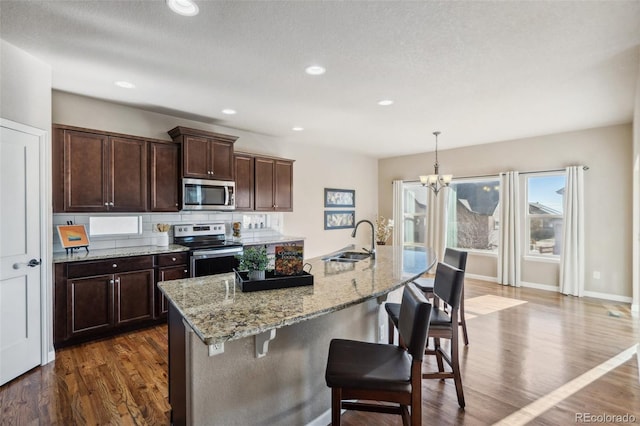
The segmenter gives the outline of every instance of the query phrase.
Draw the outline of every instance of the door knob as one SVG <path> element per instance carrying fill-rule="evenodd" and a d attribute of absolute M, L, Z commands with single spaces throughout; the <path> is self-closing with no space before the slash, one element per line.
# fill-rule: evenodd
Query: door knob
<path fill-rule="evenodd" d="M 33 258 L 34 259 L 29 260 L 29 262 L 25 263 L 20 263 L 22 262 L 15 263 L 12 265 L 13 269 L 19 269 L 21 265 L 25 265 L 29 267 L 35 267 L 41 264 L 41 261 L 42 260 Z"/>

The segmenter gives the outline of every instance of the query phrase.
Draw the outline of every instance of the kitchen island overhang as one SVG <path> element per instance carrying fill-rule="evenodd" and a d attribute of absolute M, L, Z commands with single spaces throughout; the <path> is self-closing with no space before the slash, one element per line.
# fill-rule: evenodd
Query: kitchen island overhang
<path fill-rule="evenodd" d="M 432 250 L 408 252 L 391 246 L 379 247 L 377 258 L 348 263 L 322 261 L 321 257 L 308 260 L 314 279 L 314 285 L 256 292 L 242 293 L 236 285 L 233 273 L 159 283 L 161 290 L 170 301 L 169 324 L 169 382 L 173 424 L 306 424 L 323 415 L 330 407 L 330 394 L 323 381 L 329 340 L 337 337 L 373 341 L 379 340 L 379 305 L 389 293 L 426 272 L 436 262 Z M 252 336 L 266 336 L 267 344 L 272 335 L 271 330 L 277 330 L 277 336 L 271 343 L 266 357 L 257 359 L 258 347 L 265 342 Z M 225 352 L 214 356 L 208 355 L 218 352 L 223 343 Z"/>

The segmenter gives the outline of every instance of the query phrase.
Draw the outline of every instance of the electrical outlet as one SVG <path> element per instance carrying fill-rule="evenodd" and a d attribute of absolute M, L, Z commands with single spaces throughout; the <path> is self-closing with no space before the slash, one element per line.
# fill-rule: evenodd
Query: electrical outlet
<path fill-rule="evenodd" d="M 212 356 L 224 353 L 224 343 L 215 343 L 208 346 L 208 356 Z"/>
<path fill-rule="evenodd" d="M 593 271 L 593 278 L 597 280 L 598 280 L 601 278 L 601 274 L 600 271 Z"/>

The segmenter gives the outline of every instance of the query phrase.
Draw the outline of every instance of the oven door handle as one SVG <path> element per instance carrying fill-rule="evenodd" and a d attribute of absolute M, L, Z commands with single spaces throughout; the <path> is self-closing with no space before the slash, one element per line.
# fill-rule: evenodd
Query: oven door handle
<path fill-rule="evenodd" d="M 226 257 L 231 254 L 232 255 L 239 255 L 243 252 L 242 248 L 229 248 L 227 249 L 223 249 L 208 251 L 205 253 L 199 254 L 198 252 L 194 252 L 191 256 L 193 260 L 197 260 L 211 258 L 222 257 Z"/>

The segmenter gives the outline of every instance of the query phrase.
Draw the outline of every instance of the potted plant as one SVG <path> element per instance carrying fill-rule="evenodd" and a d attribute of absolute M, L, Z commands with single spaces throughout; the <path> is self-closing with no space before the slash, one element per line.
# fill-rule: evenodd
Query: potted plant
<path fill-rule="evenodd" d="M 248 271 L 248 276 L 249 280 L 265 280 L 265 271 L 267 268 L 269 261 L 266 249 L 266 246 L 251 246 L 244 249 L 243 254 L 236 257 L 240 260 L 239 266 L 239 270 L 244 271 Z"/>
<path fill-rule="evenodd" d="M 376 220 L 376 228 L 375 232 L 376 242 L 379 245 L 385 245 L 387 240 L 391 235 L 392 230 L 393 226 L 393 222 L 391 219 L 387 219 L 383 216 L 379 216 Z"/>

